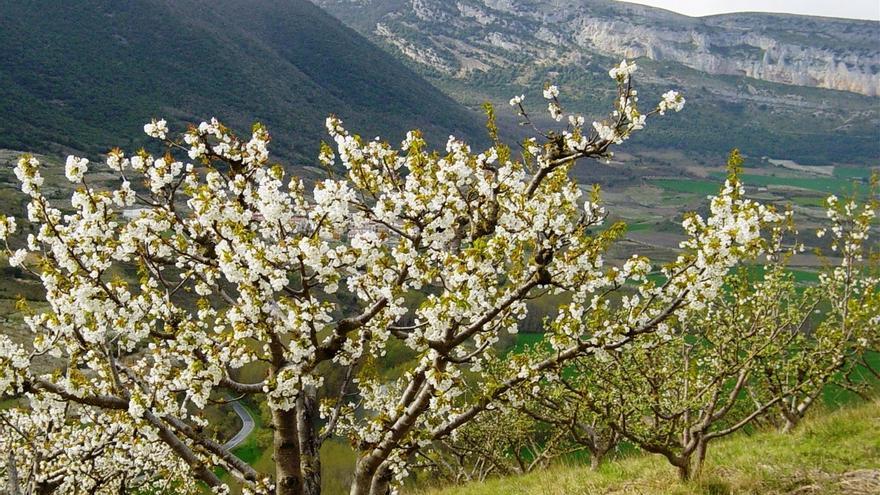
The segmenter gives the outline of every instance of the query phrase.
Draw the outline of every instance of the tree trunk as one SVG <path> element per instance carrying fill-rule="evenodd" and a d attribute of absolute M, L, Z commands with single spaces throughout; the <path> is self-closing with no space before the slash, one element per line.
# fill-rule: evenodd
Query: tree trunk
<path fill-rule="evenodd" d="M 782 433 L 786 434 L 791 432 L 798 424 L 799 421 L 792 416 L 786 415 L 784 418 L 785 422 L 782 428 Z"/>
<path fill-rule="evenodd" d="M 420 389 L 414 396 L 408 406 L 387 430 L 384 434 L 384 438 L 377 444 L 366 449 L 358 449 L 366 451 L 358 459 L 351 488 L 350 495 L 369 495 L 374 476 L 383 468 L 383 464 L 388 458 L 396 443 L 412 428 L 420 414 L 424 412 L 428 407 L 430 399 L 433 395 L 434 388 L 430 385 L 425 385 L 424 372 L 420 378 L 415 378 Z"/>
<path fill-rule="evenodd" d="M 370 495 L 389 495 L 391 492 L 390 485 L 392 477 L 392 472 L 388 467 L 382 466 L 373 477 L 370 488 Z"/>
<path fill-rule="evenodd" d="M 789 433 L 799 424 L 800 418 L 797 412 L 797 408 L 793 411 L 783 407 L 781 411 L 781 415 L 784 422 L 782 429 L 781 428 L 782 433 Z"/>
<path fill-rule="evenodd" d="M 365 462 L 365 458 L 361 457 L 357 462 L 353 479 L 350 491 L 350 495 L 369 495 L 373 472 L 368 467 Z"/>
<path fill-rule="evenodd" d="M 689 459 L 685 459 L 682 463 L 676 465 L 677 470 L 680 481 L 685 482 L 689 481 L 691 478 L 691 468 L 690 464 Z"/>
<path fill-rule="evenodd" d="M 276 470 L 276 495 L 304 495 L 297 419 L 296 408 L 287 411 L 277 410 L 273 411 L 274 439 L 273 445 Z"/>
<path fill-rule="evenodd" d="M 386 495 L 391 492 L 390 485 L 392 474 L 390 470 L 384 463 L 375 468 L 371 468 L 370 463 L 365 461 L 369 461 L 369 455 L 358 460 L 355 471 L 355 476 L 350 489 L 350 495 Z"/>
<path fill-rule="evenodd" d="M 702 438 L 700 438 L 693 460 L 693 469 L 691 475 L 692 478 L 698 478 L 702 475 L 702 471 L 706 456 L 707 450 L 708 442 Z"/>
<path fill-rule="evenodd" d="M 318 408 L 317 389 L 313 387 L 308 387 L 301 392 L 296 405 L 303 483 L 303 495 L 321 495 L 321 476 L 320 443 L 318 439 Z"/>
<path fill-rule="evenodd" d="M 602 455 L 598 452 L 590 452 L 590 467 L 591 471 L 597 471 L 601 463 Z"/>
<path fill-rule="evenodd" d="M 691 480 L 693 476 L 692 465 L 692 452 L 690 453 L 679 456 L 672 454 L 669 455 L 663 454 L 677 470 L 680 481 L 687 482 Z"/>

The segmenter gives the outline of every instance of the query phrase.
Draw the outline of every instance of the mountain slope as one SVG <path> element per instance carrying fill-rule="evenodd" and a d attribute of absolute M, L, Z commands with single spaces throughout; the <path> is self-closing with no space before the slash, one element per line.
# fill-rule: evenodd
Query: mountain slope
<path fill-rule="evenodd" d="M 671 124 L 650 127 L 633 144 L 655 149 L 663 147 L 715 155 L 737 145 L 753 156 L 785 157 L 804 162 L 868 162 L 880 155 L 880 98 L 869 96 L 880 90 L 880 22 L 750 13 L 697 19 L 651 7 L 604 0 L 316 0 L 321 6 L 402 58 L 445 91 L 471 107 L 486 98 L 498 103 L 524 91 L 530 101 L 540 103 L 540 86 L 547 81 L 559 83 L 572 107 L 596 118 L 604 111 L 611 88 L 606 69 L 622 57 L 638 58 L 642 69 L 637 76 L 643 95 L 655 96 L 666 87 L 683 88 L 689 101 L 688 112 Z M 825 89 L 814 86 L 825 86 L 852 91 Z"/>
<path fill-rule="evenodd" d="M 458 0 L 454 2 L 431 0 L 317 0 L 320 4 L 362 30 L 372 30 L 390 39 L 406 19 L 435 27 L 427 36 L 443 30 L 482 27 L 482 41 L 503 49 L 516 45 L 534 57 L 547 48 L 572 45 L 611 56 L 646 57 L 658 61 L 673 61 L 712 74 L 743 75 L 769 81 L 850 91 L 871 96 L 880 94 L 880 51 L 876 42 L 880 37 L 879 22 L 779 14 L 744 13 L 695 18 L 652 7 L 611 0 Z M 443 63 L 437 65 L 448 71 L 467 71 L 469 67 L 462 57 L 435 43 L 424 47 L 426 57 L 433 50 Z M 490 58 L 477 57 L 482 64 L 495 65 Z M 470 35 L 466 43 L 479 39 Z M 422 48 L 414 41 L 413 50 Z"/>
<path fill-rule="evenodd" d="M 0 2 L 0 140 L 0 147 L 46 151 L 56 147 L 101 153 L 118 144 L 134 146 L 143 142 L 142 124 L 153 116 L 162 116 L 179 125 L 215 116 L 243 131 L 254 121 L 266 122 L 274 136 L 273 148 L 283 156 L 315 157 L 318 140 L 324 137 L 323 122 L 327 115 L 335 112 L 356 132 L 396 140 L 408 129 L 419 127 L 442 142 L 450 132 L 470 137 L 482 135 L 480 118 L 441 93 L 409 69 L 306 0 L 263 1 L 223 0 L 208 3 L 195 0 L 160 0 L 52 2 Z"/>

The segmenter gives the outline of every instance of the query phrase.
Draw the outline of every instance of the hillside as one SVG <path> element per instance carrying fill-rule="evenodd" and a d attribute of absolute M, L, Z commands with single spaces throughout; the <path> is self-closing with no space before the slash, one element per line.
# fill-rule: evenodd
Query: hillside
<path fill-rule="evenodd" d="M 792 159 L 801 162 L 870 162 L 880 154 L 876 138 L 880 129 L 880 71 L 879 22 L 783 15 L 745 14 L 692 18 L 656 8 L 607 0 L 465 0 L 450 2 L 437 0 L 316 0 L 319 5 L 402 58 L 453 97 L 474 108 L 486 98 L 500 104 L 522 91 L 533 104 L 540 104 L 540 87 L 548 81 L 560 84 L 567 102 L 595 118 L 604 113 L 611 88 L 606 69 L 621 57 L 639 58 L 642 69 L 637 75 L 642 95 L 654 96 L 669 87 L 682 89 L 689 101 L 688 115 L 661 129 L 649 129 L 633 142 L 648 149 L 681 149 L 693 154 L 719 154 L 737 145 L 748 155 Z"/>
<path fill-rule="evenodd" d="M 497 479 L 438 490 L 409 491 L 424 495 L 523 495 L 664 494 L 693 495 L 726 494 L 796 494 L 805 495 L 834 494 L 865 495 L 880 492 L 880 401 L 837 411 L 814 419 L 788 436 L 773 432 L 737 436 L 710 446 L 705 474 L 702 480 L 684 485 L 678 482 L 671 467 L 660 456 L 636 456 L 603 465 L 597 473 L 579 466 L 560 466 L 525 476 Z"/>
<path fill-rule="evenodd" d="M 264 121 L 273 133 L 275 152 L 285 157 L 315 157 L 327 114 L 335 113 L 361 134 L 399 140 L 410 128 L 421 128 L 442 143 L 450 132 L 471 137 L 483 135 L 481 119 L 441 93 L 408 68 L 306 0 L 265 1 L 223 0 L 207 3 L 194 0 L 162 0 L 43 2 L 3 2 L 0 6 L 0 142 L 0 148 L 56 152 L 68 149 L 100 154 L 115 145 L 136 146 L 144 140 L 141 126 L 153 116 L 163 116 L 176 126 L 215 116 L 246 132 L 253 121 Z"/>

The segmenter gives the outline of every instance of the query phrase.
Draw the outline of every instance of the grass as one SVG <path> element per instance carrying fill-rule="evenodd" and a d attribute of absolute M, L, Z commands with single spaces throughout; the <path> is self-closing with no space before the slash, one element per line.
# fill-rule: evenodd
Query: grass
<path fill-rule="evenodd" d="M 645 221 L 639 222 L 627 223 L 627 232 L 650 231 L 656 230 L 659 225 L 659 222 L 653 221 Z"/>
<path fill-rule="evenodd" d="M 819 280 L 819 272 L 790 268 L 785 270 L 792 275 L 795 283 L 801 286 L 816 284 Z M 761 280 L 765 272 L 765 265 L 743 265 L 753 280 Z M 666 282 L 666 278 L 661 272 L 652 272 L 647 275 L 648 279 L 653 281 L 658 286 Z M 730 273 L 734 273 L 736 269 L 732 269 Z"/>
<path fill-rule="evenodd" d="M 830 193 L 847 195 L 855 191 L 860 195 L 865 195 L 868 190 L 867 185 L 847 178 L 818 178 L 796 177 L 784 177 L 747 174 L 743 174 L 740 178 L 747 187 L 787 186 L 816 191 L 823 193 Z M 714 173 L 710 175 L 717 180 L 724 180 L 725 175 L 721 173 Z"/>
<path fill-rule="evenodd" d="M 724 182 L 689 179 L 656 179 L 653 183 L 668 191 L 683 193 L 689 193 L 705 195 L 713 195 L 718 194 Z"/>
<path fill-rule="evenodd" d="M 786 271 L 792 275 L 796 283 L 800 285 L 818 283 L 819 279 L 819 273 L 817 272 L 798 269 L 787 269 Z M 764 265 L 747 265 L 746 268 L 748 271 L 751 278 L 755 280 L 762 280 L 766 269 Z"/>
<path fill-rule="evenodd" d="M 853 404 L 860 401 L 858 395 L 851 391 L 841 387 L 832 385 L 828 385 L 823 389 L 822 396 L 823 403 L 831 407 L 838 407 L 842 405 Z M 850 376 L 853 382 L 865 387 L 876 390 L 880 389 L 880 382 L 877 378 L 861 365 L 858 365 Z M 872 351 L 868 351 L 864 357 L 873 369 L 880 369 L 880 352 Z"/>
<path fill-rule="evenodd" d="M 865 195 L 868 190 L 868 185 L 852 180 L 863 175 L 856 172 L 850 173 L 848 171 L 861 169 L 847 169 L 849 170 L 834 178 L 785 177 L 745 174 L 741 176 L 743 183 L 748 187 L 787 186 L 809 190 L 824 194 L 834 193 L 847 195 L 854 192 L 861 196 Z M 669 192 L 705 195 L 713 195 L 718 193 L 727 175 L 717 172 L 711 174 L 712 180 L 687 179 L 656 179 L 651 182 Z M 824 198 L 802 195 L 798 195 L 789 199 L 794 203 L 803 206 L 824 206 Z"/>
<path fill-rule="evenodd" d="M 834 170 L 834 176 L 837 177 L 847 179 L 862 178 L 862 179 L 870 177 L 872 172 L 876 170 L 869 167 L 850 167 L 836 166 Z"/>
<path fill-rule="evenodd" d="M 543 333 L 527 332 L 521 332 L 516 335 L 515 343 L 512 348 L 507 352 L 511 352 L 515 354 L 519 354 L 525 351 L 527 347 L 530 347 L 543 340 L 544 335 Z"/>
<path fill-rule="evenodd" d="M 595 473 L 582 466 L 560 464 L 541 472 L 440 489 L 429 489 L 412 492 L 422 495 L 493 495 L 633 494 L 657 493 L 687 495 L 808 493 L 813 494 L 855 493 L 876 493 L 876 478 L 880 469 L 880 402 L 874 401 L 824 414 L 817 413 L 790 435 L 770 431 L 737 435 L 710 445 L 704 475 L 700 480 L 685 484 L 679 482 L 674 471 L 662 457 L 651 455 L 635 455 L 605 464 Z"/>

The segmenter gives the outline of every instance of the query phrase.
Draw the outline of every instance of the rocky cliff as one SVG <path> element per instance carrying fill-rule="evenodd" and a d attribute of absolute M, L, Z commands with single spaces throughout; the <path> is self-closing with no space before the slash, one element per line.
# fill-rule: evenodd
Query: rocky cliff
<path fill-rule="evenodd" d="M 616 57 L 645 57 L 658 61 L 672 61 L 709 74 L 744 76 L 772 82 L 841 90 L 872 96 L 880 95 L 880 22 L 787 15 L 750 13 L 693 18 L 646 6 L 606 0 L 318 0 L 319 4 L 358 29 L 382 39 L 416 62 L 454 77 L 462 77 L 471 71 L 510 66 L 517 63 L 536 62 L 565 53 L 571 63 L 576 63 L 596 53 Z"/>

